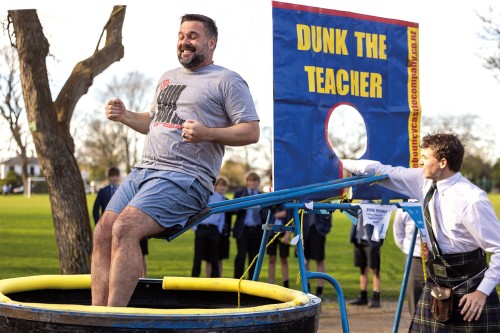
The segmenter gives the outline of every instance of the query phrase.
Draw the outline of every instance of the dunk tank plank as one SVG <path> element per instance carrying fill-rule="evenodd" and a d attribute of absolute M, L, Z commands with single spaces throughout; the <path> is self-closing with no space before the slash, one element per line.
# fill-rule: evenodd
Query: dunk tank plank
<path fill-rule="evenodd" d="M 342 163 L 328 140 L 328 124 L 333 113 L 341 106 L 349 105 L 360 113 L 366 128 L 367 142 L 366 153 L 360 158 L 378 160 L 385 164 L 412 167 L 417 167 L 419 158 L 420 111 L 418 76 L 418 24 L 409 22 L 328 9 L 279 2 L 273 1 L 274 144 L 274 188 L 277 190 L 342 178 Z M 386 199 L 401 198 L 401 195 L 378 186 L 363 186 L 353 189 L 353 197 L 367 199 Z M 339 191 L 330 195 L 339 195 Z M 312 195 L 311 199 L 320 199 Z"/>

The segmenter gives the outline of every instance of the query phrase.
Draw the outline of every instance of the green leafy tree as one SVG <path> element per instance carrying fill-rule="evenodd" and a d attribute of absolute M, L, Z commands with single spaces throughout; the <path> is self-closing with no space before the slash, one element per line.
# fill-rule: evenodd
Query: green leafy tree
<path fill-rule="evenodd" d="M 232 160 L 226 160 L 221 168 L 220 175 L 225 177 L 229 180 L 230 186 L 235 187 L 245 186 L 245 177 L 246 169 L 245 164 Z"/>
<path fill-rule="evenodd" d="M 492 185 L 492 189 L 496 192 L 500 192 L 500 159 L 497 159 L 497 160 L 493 165 L 491 169 L 491 175 Z"/>

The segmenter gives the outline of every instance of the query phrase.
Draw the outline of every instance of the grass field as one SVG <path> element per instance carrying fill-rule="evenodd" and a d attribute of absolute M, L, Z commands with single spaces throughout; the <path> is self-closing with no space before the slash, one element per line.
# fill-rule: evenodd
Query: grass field
<path fill-rule="evenodd" d="M 18 195 L 0 196 L 0 279 L 43 274 L 59 274 L 59 263 L 48 195 L 38 195 L 28 198 Z M 336 210 L 333 216 L 333 227 L 327 238 L 326 261 L 327 273 L 334 277 L 341 285 L 347 299 L 355 297 L 359 290 L 359 270 L 353 266 L 353 248 L 349 241 L 349 234 L 351 223 L 346 216 Z M 166 276 L 190 276 L 194 251 L 194 232 L 188 231 L 171 242 L 155 239 L 149 240 L 148 277 L 159 278 Z M 382 249 L 381 282 L 382 299 L 397 299 L 404 271 L 404 256 L 394 243 L 391 225 Z M 230 258 L 224 262 L 223 277 L 233 278 L 233 263 L 236 252 L 235 241 L 231 238 Z M 289 258 L 290 274 L 290 288 L 300 289 L 296 283 L 298 272 L 298 260 L 293 255 Z M 335 295 L 334 287 L 325 281 L 324 295 L 328 299 L 333 299 Z M 500 194 L 489 195 L 498 215 L 500 212 Z M 264 261 L 259 280 L 267 283 L 267 257 Z M 95 195 L 87 195 L 89 211 L 95 199 Z M 278 262 L 276 283 L 281 283 L 281 270 Z M 311 291 L 315 291 L 316 281 L 311 281 Z M 312 262 L 311 271 L 316 271 L 315 266 Z M 371 282 L 368 289 L 371 290 Z"/>

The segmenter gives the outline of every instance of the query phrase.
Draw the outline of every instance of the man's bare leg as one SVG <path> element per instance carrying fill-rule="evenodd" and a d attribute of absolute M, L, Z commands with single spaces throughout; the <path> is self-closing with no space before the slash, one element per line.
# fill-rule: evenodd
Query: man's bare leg
<path fill-rule="evenodd" d="M 111 259 L 111 234 L 113 223 L 118 214 L 110 211 L 106 211 L 101 218 L 94 229 L 93 242 L 93 247 L 91 267 L 91 281 L 92 305 L 107 306 L 108 298 L 109 275 Z"/>
<path fill-rule="evenodd" d="M 127 206 L 114 223 L 113 230 L 111 261 L 111 266 L 109 278 L 109 287 L 108 306 L 127 306 L 141 274 L 143 266 L 143 258 L 139 243 L 142 238 L 160 233 L 165 229 L 144 213 L 138 209 L 133 207 Z"/>

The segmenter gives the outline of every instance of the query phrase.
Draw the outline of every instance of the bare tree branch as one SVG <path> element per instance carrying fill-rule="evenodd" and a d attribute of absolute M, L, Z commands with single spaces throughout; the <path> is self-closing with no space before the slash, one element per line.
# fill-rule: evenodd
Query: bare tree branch
<path fill-rule="evenodd" d="M 93 79 L 115 62 L 120 60 L 124 55 L 124 47 L 122 44 L 122 30 L 125 14 L 125 6 L 115 6 L 111 15 L 107 23 L 103 29 L 107 31 L 107 36 L 105 46 L 100 50 L 97 49 L 92 56 L 76 64 L 70 76 L 62 88 L 55 102 L 56 111 L 58 115 L 58 119 L 65 127 L 69 126 L 76 105 L 80 98 L 88 92 L 88 88 L 93 84 Z"/>

